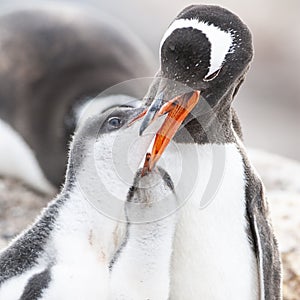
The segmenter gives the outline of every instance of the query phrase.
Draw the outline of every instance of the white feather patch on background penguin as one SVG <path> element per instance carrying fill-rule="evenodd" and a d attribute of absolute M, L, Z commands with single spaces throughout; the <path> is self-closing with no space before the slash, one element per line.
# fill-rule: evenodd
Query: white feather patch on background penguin
<path fill-rule="evenodd" d="M 0 137 L 1 135 L 0 144 L 0 175 L 5 176 L 9 176 L 20 179 L 27 184 L 44 193 L 49 194 L 54 193 L 55 189 L 51 183 L 47 180 L 37 160 L 33 151 L 24 140 L 19 133 L 18 133 L 7 123 L 0 119 Z"/>

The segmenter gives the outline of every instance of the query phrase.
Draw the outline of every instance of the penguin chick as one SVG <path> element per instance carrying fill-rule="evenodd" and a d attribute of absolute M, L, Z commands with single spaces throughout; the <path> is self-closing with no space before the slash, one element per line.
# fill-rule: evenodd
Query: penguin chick
<path fill-rule="evenodd" d="M 174 190 L 173 182 L 167 172 L 161 168 L 157 168 L 152 171 L 142 175 L 143 170 L 138 171 L 135 178 L 134 184 L 129 191 L 126 206 L 126 214 L 128 223 L 126 239 L 122 246 L 116 254 L 115 262 L 112 268 L 111 279 L 111 299 L 152 300 L 169 300 L 170 270 L 174 233 L 177 219 L 176 214 L 177 202 Z"/>

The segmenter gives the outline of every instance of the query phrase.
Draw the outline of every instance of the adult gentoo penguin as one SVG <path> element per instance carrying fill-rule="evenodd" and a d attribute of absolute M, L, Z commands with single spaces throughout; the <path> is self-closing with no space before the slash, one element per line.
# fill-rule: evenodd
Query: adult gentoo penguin
<path fill-rule="evenodd" d="M 217 6 L 198 5 L 187 7 L 176 17 L 163 36 L 160 47 L 160 70 L 147 95 L 149 108 L 141 128 L 142 133 L 151 121 L 161 114 L 168 113 L 172 122 L 165 122 L 158 133 L 153 147 L 150 165 L 151 169 L 174 134 L 174 142 L 184 157 L 191 161 L 189 170 L 182 175 L 183 185 L 174 187 L 180 201 L 184 202 L 176 231 L 172 264 L 171 299 L 266 299 L 281 299 L 281 266 L 277 243 L 270 221 L 263 183 L 248 159 L 242 140 L 240 124 L 231 105 L 244 79 L 253 55 L 252 40 L 250 30 L 236 15 L 225 9 Z M 168 147 L 163 155 L 166 170 L 173 179 L 176 174 L 173 151 Z M 183 113 L 190 112 L 177 132 Z M 191 189 L 183 195 L 185 185 Z M 193 187 L 188 183 L 194 179 Z"/>
<path fill-rule="evenodd" d="M 0 142 L 0 174 L 18 177 L 30 185 L 44 192 L 49 192 L 63 183 L 70 137 L 76 126 L 78 113 L 85 103 L 113 85 L 130 79 L 150 76 L 153 72 L 153 59 L 147 47 L 123 24 L 117 20 L 98 11 L 92 11 L 83 5 L 55 3 L 35 4 L 30 6 L 19 3 L 13 10 L 2 9 L 0 15 L 0 118 L 0 131 L 2 138 Z M 142 95 L 138 84 L 123 92 L 130 96 L 138 97 Z M 115 98 L 117 103 L 107 103 L 106 107 L 118 105 L 120 98 Z"/>
<path fill-rule="evenodd" d="M 125 107 L 109 110 L 102 114 L 95 114 L 83 123 L 76 132 L 71 146 L 66 181 L 61 193 L 51 202 L 34 224 L 13 241 L 0 255 L 0 299 L 11 300 L 33 300 L 42 299 L 46 300 L 85 299 L 122 299 L 113 297 L 120 294 L 133 296 L 134 291 L 121 289 L 125 286 L 112 279 L 127 280 L 128 287 L 138 286 L 139 290 L 133 299 L 144 299 L 137 295 L 159 295 L 155 299 L 168 299 L 168 286 L 173 234 L 176 220 L 174 216 L 153 223 L 149 222 L 159 215 L 157 202 L 170 194 L 169 202 L 172 209 L 176 202 L 170 177 L 161 168 L 143 177 L 132 172 L 130 185 L 121 190 L 123 178 L 116 176 L 118 183 L 111 178 L 112 187 L 104 185 L 103 177 L 111 175 L 116 157 L 110 155 L 117 135 L 127 136 L 128 144 L 132 142 L 134 136 L 138 137 L 139 124 L 128 127 L 129 121 L 139 113 L 142 109 Z M 114 207 L 113 214 L 107 215 L 107 210 L 96 210 L 100 207 L 109 206 L 114 199 L 112 193 L 107 192 L 112 188 L 120 192 L 118 206 Z M 133 155 L 142 159 L 149 144 L 143 142 L 135 146 Z M 90 169 L 90 163 L 95 157 L 99 176 Z M 118 149 L 125 161 L 127 146 L 124 142 L 123 148 Z M 160 285 L 155 293 L 150 282 L 152 281 Z M 138 164 L 131 164 L 132 170 L 138 170 Z M 127 229 L 126 219 L 131 223 Z M 152 196 L 156 196 L 155 201 L 151 202 Z M 149 265 L 156 268 L 148 270 Z M 125 210 L 126 196 L 128 200 Z M 161 278 L 165 282 L 157 282 Z M 131 260 L 136 258 L 136 264 Z M 110 286 L 110 276 L 113 282 Z M 139 248 L 132 248 L 133 244 Z M 153 255 L 153 260 L 148 255 Z"/>

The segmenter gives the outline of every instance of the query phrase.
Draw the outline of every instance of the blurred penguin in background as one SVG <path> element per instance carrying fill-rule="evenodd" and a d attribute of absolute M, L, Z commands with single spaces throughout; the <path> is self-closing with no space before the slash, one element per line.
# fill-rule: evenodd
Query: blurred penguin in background
<path fill-rule="evenodd" d="M 108 88 L 123 81 L 141 77 L 151 76 L 155 67 L 152 56 L 146 46 L 120 22 L 112 18 L 73 4 L 57 3 L 26 7 L 18 7 L 2 13 L 0 19 L 0 175 L 16 177 L 32 187 L 44 193 L 52 193 L 63 181 L 67 160 L 68 143 L 75 129 L 80 113 L 89 101 Z M 103 97 L 98 99 L 104 110 L 117 105 L 124 105 L 128 100 L 127 96 L 140 97 L 146 91 L 139 85 L 133 85 L 125 91 L 125 97 Z"/>

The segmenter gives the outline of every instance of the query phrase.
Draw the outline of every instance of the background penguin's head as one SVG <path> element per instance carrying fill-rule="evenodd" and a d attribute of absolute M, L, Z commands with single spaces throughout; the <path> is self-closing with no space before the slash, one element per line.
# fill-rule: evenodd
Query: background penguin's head
<path fill-rule="evenodd" d="M 24 9 L 20 3 L 13 11 L 3 9 L 0 14 L 0 62 L 0 117 L 10 124 L 21 136 L 33 151 L 38 162 L 47 179 L 57 187 L 62 183 L 67 161 L 68 143 L 77 125 L 76 114 L 77 108 L 113 86 L 127 80 L 152 75 L 152 58 L 147 48 L 124 24 L 110 16 L 98 11 L 91 10 L 86 6 L 73 3 L 58 4 L 40 3 L 32 6 L 28 5 Z M 140 94 L 140 86 L 136 85 L 123 93 L 136 97 Z M 120 103 L 111 103 L 112 107 Z"/>

